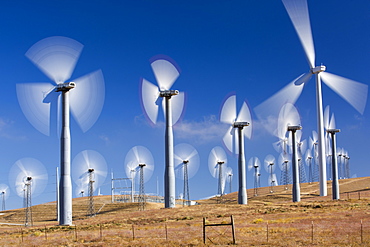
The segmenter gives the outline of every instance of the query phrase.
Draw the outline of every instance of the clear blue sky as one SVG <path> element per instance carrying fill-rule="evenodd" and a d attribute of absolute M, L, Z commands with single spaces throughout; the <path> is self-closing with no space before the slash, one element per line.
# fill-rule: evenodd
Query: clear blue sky
<path fill-rule="evenodd" d="M 181 73 L 173 88 L 187 93 L 186 111 L 183 120 L 174 129 L 175 143 L 190 143 L 199 151 L 200 165 L 198 173 L 189 181 L 191 199 L 197 199 L 217 194 L 217 181 L 208 171 L 208 155 L 212 148 L 222 144 L 221 139 L 227 127 L 218 121 L 221 104 L 226 95 L 232 91 L 236 92 L 239 109 L 244 98 L 252 109 L 272 95 L 295 78 L 309 69 L 300 43 L 281 1 L 222 0 L 214 1 L 136 1 L 40 1 L 0 1 L 0 72 L 1 76 L 0 105 L 0 184 L 10 185 L 9 173 L 14 163 L 19 159 L 27 157 L 38 159 L 46 168 L 49 174 L 48 184 L 44 192 L 31 200 L 36 204 L 55 200 L 55 170 L 59 163 L 59 141 L 55 133 L 49 137 L 40 133 L 28 122 L 20 108 L 16 94 L 16 83 L 51 81 L 23 55 L 35 42 L 50 36 L 65 36 L 81 42 L 84 47 L 71 79 L 76 78 L 102 68 L 106 87 L 105 103 L 99 119 L 89 131 L 83 133 L 73 119 L 71 123 L 72 145 L 72 159 L 80 152 L 87 149 L 95 150 L 104 156 L 109 170 L 113 169 L 116 177 L 125 177 L 124 161 L 127 153 L 135 145 L 146 146 L 152 153 L 155 167 L 152 178 L 146 183 L 146 192 L 155 194 L 158 177 L 160 192 L 163 196 L 164 154 L 164 127 L 160 124 L 153 128 L 147 123 L 140 105 L 139 94 L 139 81 L 141 77 L 156 82 L 148 59 L 158 54 L 164 54 L 174 59 L 181 69 Z M 310 0 L 309 5 L 316 55 L 316 65 L 322 63 L 327 66 L 327 71 L 367 84 L 370 77 L 370 34 L 370 4 L 369 0 L 345 1 L 330 0 L 326 1 Z M 352 175 L 369 176 L 368 151 L 370 144 L 370 110 L 368 103 L 363 116 L 327 87 L 323 85 L 324 105 L 329 105 L 335 114 L 337 127 L 343 131 L 337 135 L 338 145 L 349 151 Z M 262 160 L 269 154 L 278 155 L 271 144 L 278 140 L 266 131 L 258 122 L 253 111 L 251 116 L 255 119 L 252 139 L 245 142 L 246 161 L 255 156 Z M 296 105 L 301 115 L 303 139 L 307 139 L 316 128 L 315 88 L 313 79 L 305 88 Z M 7 209 L 22 207 L 22 199 L 12 190 L 7 202 Z M 101 194 L 110 194 L 110 181 L 108 176 L 101 188 Z M 237 159 L 228 155 L 228 164 L 237 175 Z M 247 173 L 247 188 L 253 188 L 252 172 Z M 262 169 L 261 184 L 267 186 L 267 173 Z M 237 176 L 233 176 L 233 191 L 237 190 Z M 176 188 L 177 196 L 182 190 L 182 180 Z"/>

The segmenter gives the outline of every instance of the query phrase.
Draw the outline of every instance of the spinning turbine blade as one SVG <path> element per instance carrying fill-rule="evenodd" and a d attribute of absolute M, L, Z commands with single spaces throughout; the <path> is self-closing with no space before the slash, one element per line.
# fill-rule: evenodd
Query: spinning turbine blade
<path fill-rule="evenodd" d="M 236 121 L 239 122 L 248 122 L 249 124 L 249 126 L 248 127 L 243 129 L 243 132 L 245 136 L 249 139 L 251 138 L 252 132 L 252 120 L 250 111 L 248 106 L 246 102 L 243 102 L 243 104 L 241 108 L 237 118 Z"/>
<path fill-rule="evenodd" d="M 299 114 L 297 110 L 293 104 L 288 103 L 284 105 L 280 111 L 278 121 L 278 136 L 281 140 L 284 137 L 287 131 L 288 126 L 299 126 L 300 124 L 300 118 Z"/>
<path fill-rule="evenodd" d="M 102 185 L 106 179 L 108 167 L 104 158 L 101 154 L 93 150 L 84 150 L 76 155 L 72 162 L 73 171 L 72 173 L 72 177 L 76 184 L 87 188 L 89 181 L 88 169 L 94 169 L 94 185 L 93 187 L 94 191 Z"/>
<path fill-rule="evenodd" d="M 155 75 L 157 82 L 159 86 L 160 90 L 169 90 L 179 75 L 179 70 L 172 59 L 168 58 L 155 60 L 157 56 L 152 63 L 151 61 L 151 66 Z M 171 62 L 167 61 L 171 60 Z"/>
<path fill-rule="evenodd" d="M 194 147 L 190 145 L 185 143 L 182 143 L 175 146 L 174 158 L 175 160 L 175 169 L 176 173 L 175 173 L 180 179 L 184 179 L 184 161 L 188 161 L 187 165 L 188 179 L 192 178 L 195 175 L 199 168 L 199 155 L 197 151 Z"/>
<path fill-rule="evenodd" d="M 289 15 L 295 29 L 298 35 L 305 52 L 309 65 L 311 69 L 315 67 L 315 53 L 313 41 L 309 15 L 308 8 L 306 0 L 283 0 L 283 3 Z"/>
<path fill-rule="evenodd" d="M 180 120 L 183 115 L 185 111 L 185 107 L 186 96 L 184 92 L 180 92 L 176 97 L 172 97 L 171 99 L 172 109 L 172 124 L 174 125 Z"/>
<path fill-rule="evenodd" d="M 46 38 L 40 41 L 35 44 L 27 51 L 26 56 L 46 75 L 57 84 L 64 82 L 70 78 L 80 54 L 83 48 L 82 44 L 72 39 L 65 37 L 57 36 Z"/>
<path fill-rule="evenodd" d="M 23 112 L 29 122 L 39 131 L 44 134 L 48 136 L 50 133 L 49 125 L 50 127 L 50 102 L 44 102 L 45 99 L 54 89 L 56 87 L 49 83 L 25 83 L 21 84 L 17 84 L 16 87 L 18 101 Z"/>
<path fill-rule="evenodd" d="M 48 179 L 48 175 L 46 170 L 42 163 L 36 159 L 30 158 L 24 158 L 15 162 L 10 171 L 9 176 L 9 180 L 14 190 L 19 197 L 24 197 L 24 192 L 25 182 L 28 176 L 32 178 L 32 183 L 31 187 L 32 197 L 37 196 L 43 192 L 47 184 Z"/>
<path fill-rule="evenodd" d="M 0 195 L 1 199 L 3 199 L 2 195 L 4 194 L 4 198 L 5 200 L 8 199 L 8 198 L 10 194 L 9 187 L 5 184 L 0 184 Z"/>
<path fill-rule="evenodd" d="M 364 84 L 345 78 L 326 72 L 322 72 L 321 77 L 324 83 L 328 86 L 345 100 L 356 109 L 359 113 L 363 114 L 366 105 L 368 92 L 368 86 Z"/>
<path fill-rule="evenodd" d="M 70 105 L 71 111 L 83 132 L 85 132 L 91 128 L 98 118 L 102 110 L 104 102 L 105 94 L 105 88 L 103 75 L 101 70 L 96 71 L 75 80 L 76 86 L 73 90 L 70 91 Z"/>
<path fill-rule="evenodd" d="M 158 87 L 144 79 L 143 78 L 140 85 L 141 95 L 141 101 L 144 112 L 145 113 L 147 118 L 151 121 L 152 124 L 156 124 L 158 114 L 159 104 L 161 98 L 159 98 L 159 92 Z"/>
<path fill-rule="evenodd" d="M 218 162 L 224 162 L 223 166 L 224 165 L 226 168 L 227 161 L 227 157 L 225 152 L 224 149 L 218 146 L 215 146 L 211 151 L 209 155 L 208 162 L 209 171 L 213 177 L 218 178 Z M 227 169 L 222 169 L 225 170 Z"/>
<path fill-rule="evenodd" d="M 234 94 L 227 98 L 225 102 L 223 103 L 222 108 L 220 115 L 220 120 L 221 122 L 229 124 L 233 124 L 236 120 L 237 117 L 236 112 L 236 95 Z"/>
<path fill-rule="evenodd" d="M 301 77 L 299 77 L 293 81 L 272 96 L 261 104 L 254 108 L 254 110 L 258 118 L 260 119 L 261 123 L 271 134 L 276 135 L 275 130 L 276 132 L 276 123 L 278 118 L 278 114 L 283 105 L 287 103 L 295 104 L 303 89 L 304 84 L 299 85 L 295 85 L 295 81 Z"/>
<path fill-rule="evenodd" d="M 154 161 L 151 153 L 146 147 L 142 146 L 136 146 L 132 148 L 131 148 L 127 154 L 125 158 L 125 162 L 126 166 L 125 167 L 126 174 L 130 179 L 132 176 L 132 170 L 135 170 L 135 175 L 139 170 L 139 164 L 145 164 L 144 171 L 144 183 L 146 183 L 151 177 L 153 173 L 154 167 Z M 138 182 L 140 181 L 135 181 Z"/>

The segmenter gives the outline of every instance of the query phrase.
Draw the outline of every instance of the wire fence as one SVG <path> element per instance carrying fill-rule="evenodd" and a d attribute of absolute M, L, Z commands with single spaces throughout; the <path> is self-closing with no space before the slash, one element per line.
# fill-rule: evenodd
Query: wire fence
<path fill-rule="evenodd" d="M 129 245 L 149 245 L 153 246 L 168 245 L 203 245 L 203 232 L 204 222 L 200 219 L 184 218 L 177 221 L 168 221 L 141 225 L 129 224 L 107 224 L 45 227 L 33 228 L 20 228 L 16 231 L 3 231 L 0 238 L 0 245 L 20 245 L 30 243 L 36 246 L 46 246 L 52 243 L 56 245 L 67 245 L 73 243 L 109 244 L 110 246 Z M 262 219 L 255 219 L 253 223 L 246 221 L 246 217 L 234 217 L 235 223 L 235 240 L 237 245 L 242 245 L 299 246 L 315 245 L 322 246 L 352 246 L 357 245 L 370 246 L 370 216 L 366 220 L 354 221 L 350 216 L 340 219 L 336 218 L 328 219 L 312 218 L 266 221 Z M 220 224 L 226 224 L 230 221 L 229 217 L 218 218 L 207 218 L 207 222 L 217 223 L 221 226 L 207 227 L 206 240 L 206 245 L 226 245 L 233 244 L 233 236 L 231 227 L 224 227 Z"/>

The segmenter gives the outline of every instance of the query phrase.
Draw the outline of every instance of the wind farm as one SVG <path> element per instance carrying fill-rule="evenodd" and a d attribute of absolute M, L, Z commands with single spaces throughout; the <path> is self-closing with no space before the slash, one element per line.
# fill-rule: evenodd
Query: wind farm
<path fill-rule="evenodd" d="M 312 185 L 316 200 L 328 196 L 339 203 L 346 198 L 341 186 L 351 179 L 370 176 L 367 153 L 370 142 L 368 107 L 369 61 L 367 33 L 370 29 L 367 12 L 368 2 L 360 0 L 350 6 L 333 0 L 325 2 L 300 0 L 292 1 L 285 0 L 264 4 L 239 1 L 214 3 L 139 3 L 120 2 L 114 7 L 94 2 L 89 7 L 67 1 L 65 6 L 55 6 L 51 3 L 17 6 L 12 2 L 0 4 L 6 27 L 1 27 L 4 38 L 0 43 L 0 72 L 2 76 L 0 123 L 0 161 L 4 170 L 0 175 L 0 189 L 3 211 L 24 208 L 55 201 L 57 225 L 73 226 L 75 219 L 72 199 L 90 200 L 90 216 L 98 215 L 97 196 L 116 196 L 118 202 L 134 203 L 145 202 L 144 212 L 150 209 L 151 202 L 169 210 L 200 204 L 234 203 L 245 207 L 262 196 L 266 188 L 269 196 L 275 197 L 282 187 L 290 202 L 299 204 L 308 198 L 301 184 Z M 45 188 L 39 189 L 35 176 L 26 175 L 18 182 L 19 171 L 12 169 L 13 164 L 25 157 L 39 161 L 46 168 Z M 149 150 L 151 158 L 141 153 L 142 147 Z M 28 13 L 28 9 L 35 9 L 36 14 Z M 68 16 L 60 21 L 56 16 Z M 323 110 L 329 104 L 331 112 Z M 300 113 L 291 118 L 292 111 Z M 33 220 L 26 220 L 29 227 Z M 340 77 L 326 71 L 338 73 Z"/>

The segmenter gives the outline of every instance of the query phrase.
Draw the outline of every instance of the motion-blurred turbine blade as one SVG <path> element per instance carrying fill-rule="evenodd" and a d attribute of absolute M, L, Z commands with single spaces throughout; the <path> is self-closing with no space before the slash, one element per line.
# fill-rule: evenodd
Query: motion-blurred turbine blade
<path fill-rule="evenodd" d="M 50 102 L 44 102 L 45 98 L 51 90 L 53 90 L 55 86 L 49 83 L 25 83 L 23 84 L 17 84 L 16 87 L 18 101 L 24 114 L 29 122 L 39 131 L 44 134 L 48 136 L 50 132 Z"/>
<path fill-rule="evenodd" d="M 185 107 L 186 95 L 184 92 L 180 92 L 178 95 L 171 97 L 171 101 L 172 117 L 172 124 L 174 125 L 180 120 L 183 115 L 185 111 Z M 165 109 L 165 107 L 162 108 Z"/>
<path fill-rule="evenodd" d="M 169 57 L 168 59 L 160 59 L 156 60 L 151 63 L 151 66 L 155 75 L 157 82 L 159 86 L 160 90 L 170 90 L 171 87 L 179 75 L 179 71 L 177 67 L 175 66 L 173 62 L 168 61 Z"/>
<path fill-rule="evenodd" d="M 75 119 L 79 125 L 83 132 L 85 132 L 90 129 L 97 120 L 102 110 L 104 102 L 105 96 L 105 88 L 103 75 L 101 70 L 98 70 L 87 75 L 74 80 L 76 87 L 70 91 L 70 105 L 71 111 Z"/>
<path fill-rule="evenodd" d="M 311 69 L 315 67 L 315 53 L 309 16 L 307 1 L 305 0 L 283 0 L 283 3 L 287 11 L 296 31 L 298 35 L 305 52 L 309 65 Z"/>
<path fill-rule="evenodd" d="M 246 126 L 243 130 L 244 135 L 249 139 L 251 138 L 252 132 L 252 120 L 250 110 L 246 102 L 243 102 L 243 104 L 240 110 L 236 121 L 239 122 L 248 122 L 250 126 Z"/>
<path fill-rule="evenodd" d="M 69 79 L 75 67 L 77 61 L 83 48 L 82 44 L 72 39 L 65 37 L 58 36 L 54 36 L 42 40 L 33 45 L 25 54 L 40 70 L 52 80 L 56 83 L 62 83 Z"/>
<path fill-rule="evenodd" d="M 261 123 L 271 134 L 276 135 L 275 131 L 277 127 L 278 114 L 283 105 L 287 103 L 295 104 L 302 91 L 304 84 L 298 85 L 293 84 L 295 80 L 290 83 L 283 88 L 261 104 L 254 108 L 254 110 Z"/>
<path fill-rule="evenodd" d="M 223 142 L 225 146 L 229 151 L 229 152 L 233 154 L 237 154 L 239 153 L 238 146 L 237 138 L 238 138 L 236 134 L 235 133 L 236 130 L 235 129 L 233 126 L 230 126 L 226 132 L 223 138 Z"/>
<path fill-rule="evenodd" d="M 152 124 L 156 124 L 158 114 L 159 104 L 159 92 L 158 87 L 148 81 L 144 79 L 142 79 L 141 85 L 140 89 L 142 89 L 140 93 L 142 106 L 147 118 L 151 121 Z"/>
<path fill-rule="evenodd" d="M 220 115 L 220 121 L 224 123 L 231 124 L 233 124 L 236 120 L 237 117 L 236 112 L 236 96 L 237 95 L 233 94 L 226 99 L 223 104 L 222 107 Z"/>
<path fill-rule="evenodd" d="M 298 86 L 302 84 L 304 84 L 308 82 L 311 78 L 313 74 L 310 72 L 306 73 L 303 74 L 294 81 L 294 84 Z"/>
<path fill-rule="evenodd" d="M 364 84 L 342 77 L 326 72 L 321 72 L 320 74 L 323 81 L 328 86 L 356 109 L 359 113 L 363 114 L 366 105 L 368 92 L 368 85 Z"/>
<path fill-rule="evenodd" d="M 330 111 L 330 107 L 329 105 L 325 107 L 324 114 L 324 126 L 326 130 L 329 128 L 329 121 Z"/>
<path fill-rule="evenodd" d="M 333 112 L 329 123 L 329 129 L 335 129 L 336 127 L 334 114 Z"/>

